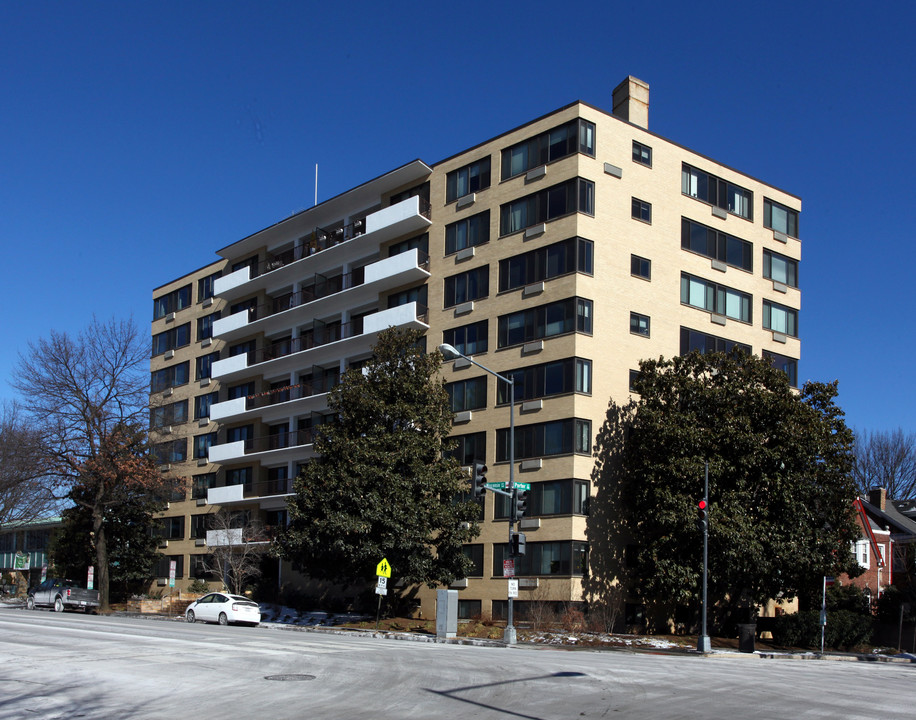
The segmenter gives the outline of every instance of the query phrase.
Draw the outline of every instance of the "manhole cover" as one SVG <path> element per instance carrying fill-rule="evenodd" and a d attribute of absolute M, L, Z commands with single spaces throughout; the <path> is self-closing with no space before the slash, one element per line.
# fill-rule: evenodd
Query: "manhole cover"
<path fill-rule="evenodd" d="M 299 681 L 314 680 L 316 676 L 308 674 L 280 674 L 278 675 L 273 675 L 265 676 L 265 680 L 282 681 Z"/>

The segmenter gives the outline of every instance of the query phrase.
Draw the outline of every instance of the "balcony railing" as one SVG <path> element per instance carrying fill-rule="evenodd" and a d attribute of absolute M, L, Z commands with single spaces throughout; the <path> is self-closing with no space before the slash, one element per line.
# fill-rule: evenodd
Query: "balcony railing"
<path fill-rule="evenodd" d="M 299 430 L 251 438 L 244 440 L 244 454 L 247 455 L 275 450 L 285 449 L 312 444 L 317 433 L 317 428 L 305 428 Z"/>
<path fill-rule="evenodd" d="M 310 397 L 328 392 L 340 383 L 341 377 L 338 373 L 307 381 L 288 385 L 246 397 L 246 410 L 252 410 L 271 406 L 277 404 Z"/>
<path fill-rule="evenodd" d="M 364 217 L 341 227 L 330 229 L 317 227 L 305 237 L 300 239 L 295 247 L 279 253 L 271 254 L 263 261 L 251 268 L 251 279 L 263 274 L 268 273 L 332 247 L 359 237 L 366 233 L 366 221 Z M 431 219 L 431 204 L 423 198 L 418 198 L 419 202 L 420 214 L 427 219 Z"/>

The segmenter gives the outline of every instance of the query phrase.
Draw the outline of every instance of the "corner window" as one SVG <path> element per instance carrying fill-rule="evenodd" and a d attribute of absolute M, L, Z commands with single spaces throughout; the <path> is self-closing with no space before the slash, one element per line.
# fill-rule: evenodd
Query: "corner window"
<path fill-rule="evenodd" d="M 595 195 L 594 182 L 580 178 L 575 178 L 503 205 L 500 209 L 500 235 L 506 235 L 577 212 L 594 215 L 595 209 L 594 199 Z"/>
<path fill-rule="evenodd" d="M 774 332 L 781 333 L 793 337 L 798 337 L 798 310 L 769 301 L 765 300 L 763 303 L 763 327 Z"/>
<path fill-rule="evenodd" d="M 595 124 L 581 119 L 577 119 L 521 142 L 502 151 L 502 163 L 501 180 L 506 180 L 526 172 L 531 169 L 579 152 L 592 157 L 595 157 Z"/>
<path fill-rule="evenodd" d="M 631 275 L 647 280 L 651 280 L 651 260 L 634 255 L 631 255 Z"/>
<path fill-rule="evenodd" d="M 160 297 L 154 299 L 154 311 L 153 320 L 159 319 L 173 312 L 175 312 L 191 305 L 191 285 L 189 284 Z"/>
<path fill-rule="evenodd" d="M 783 233 L 794 238 L 799 238 L 799 212 L 764 197 L 764 226 L 775 231 Z"/>
<path fill-rule="evenodd" d="M 559 360 L 526 367 L 503 373 L 514 380 L 514 401 L 520 402 L 570 393 L 590 394 L 592 382 L 592 364 L 590 360 L 579 358 L 566 358 Z M 509 403 L 509 389 L 507 383 L 497 382 L 497 406 Z"/>
<path fill-rule="evenodd" d="M 592 333 L 592 301 L 580 298 L 569 298 L 560 301 L 511 313 L 498 318 L 498 348 L 507 347 L 567 333 L 576 332 Z"/>
<path fill-rule="evenodd" d="M 648 167 L 652 167 L 652 148 L 639 142 L 634 140 L 633 145 L 632 157 L 633 161 Z"/>
<path fill-rule="evenodd" d="M 459 198 L 489 187 L 490 183 L 491 158 L 488 156 L 447 174 L 446 181 L 446 202 L 449 203 Z"/>
<path fill-rule="evenodd" d="M 489 241 L 490 218 L 490 211 L 483 212 L 450 224 L 446 226 L 445 243 L 445 254 L 449 255 L 465 248 L 484 244 Z"/>
<path fill-rule="evenodd" d="M 799 360 L 764 350 L 761 356 L 770 361 L 773 367 L 785 373 L 788 377 L 790 386 L 794 387 L 798 387 L 797 378 L 797 369 L 798 361 Z"/>
<path fill-rule="evenodd" d="M 651 224 L 652 220 L 652 208 L 651 204 L 637 198 L 633 197 L 632 200 L 631 214 L 632 218 Z"/>
<path fill-rule="evenodd" d="M 631 312 L 630 317 L 630 332 L 633 334 L 640 335 L 646 337 L 650 337 L 650 317 L 639 313 Z"/>
<path fill-rule="evenodd" d="M 763 252 L 763 276 L 768 279 L 772 280 L 794 288 L 798 288 L 798 261 L 783 255 L 765 249 Z"/>
<path fill-rule="evenodd" d="M 515 460 L 570 454 L 591 454 L 591 421 L 575 418 L 559 420 L 515 427 Z M 509 460 L 509 428 L 497 429 L 496 462 L 504 462 Z"/>
<path fill-rule="evenodd" d="M 591 274 L 593 266 L 593 243 L 583 238 L 575 237 L 502 260 L 499 264 L 499 291 L 503 292 L 575 272 Z"/>

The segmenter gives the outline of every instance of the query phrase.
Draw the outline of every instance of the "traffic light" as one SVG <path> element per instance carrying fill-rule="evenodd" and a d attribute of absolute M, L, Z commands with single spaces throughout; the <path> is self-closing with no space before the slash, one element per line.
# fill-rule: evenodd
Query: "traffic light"
<path fill-rule="evenodd" d="M 511 556 L 522 556 L 526 554 L 526 537 L 524 533 L 519 532 L 517 533 L 513 533 L 511 537 Z"/>
<path fill-rule="evenodd" d="M 472 487 L 475 499 L 479 499 L 485 497 L 487 479 L 486 475 L 488 468 L 483 462 L 475 461 L 473 464 Z"/>
<path fill-rule="evenodd" d="M 706 500 L 700 500 L 698 503 L 698 520 L 697 518 L 698 527 L 701 531 L 705 532 L 708 526 L 707 512 L 708 506 Z"/>
<path fill-rule="evenodd" d="M 520 521 L 527 509 L 527 502 L 529 494 L 529 490 L 523 490 L 515 486 L 513 489 L 512 507 L 513 517 L 513 521 Z"/>

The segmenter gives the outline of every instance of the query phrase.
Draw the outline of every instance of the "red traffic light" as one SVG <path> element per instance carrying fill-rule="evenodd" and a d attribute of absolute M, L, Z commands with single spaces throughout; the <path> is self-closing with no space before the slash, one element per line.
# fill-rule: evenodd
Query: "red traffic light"
<path fill-rule="evenodd" d="M 700 500 L 698 503 L 698 508 L 701 510 L 705 510 L 707 507 L 707 502 L 704 500 Z"/>

